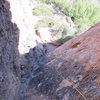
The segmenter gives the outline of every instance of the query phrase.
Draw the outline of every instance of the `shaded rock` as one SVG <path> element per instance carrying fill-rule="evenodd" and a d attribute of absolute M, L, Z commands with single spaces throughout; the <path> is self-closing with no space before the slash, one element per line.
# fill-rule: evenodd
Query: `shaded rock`
<path fill-rule="evenodd" d="M 0 0 L 0 55 L 0 100 L 83 100 L 86 98 L 89 100 L 100 100 L 100 67 L 99 69 L 100 63 L 100 52 L 99 54 L 100 46 L 100 23 L 99 23 L 92 27 L 86 32 L 82 35 L 78 37 L 76 37 L 66 43 L 57 49 L 52 49 L 50 53 L 46 55 L 45 50 L 42 44 L 36 42 L 36 36 L 34 33 L 34 29 L 32 29 L 34 24 L 35 23 L 31 21 L 32 16 L 31 11 L 29 12 L 27 11 L 31 9 L 29 6 L 29 0 L 19 0 Z"/>
<path fill-rule="evenodd" d="M 91 27 L 91 28 L 81 35 L 70 40 L 60 47 L 58 48 L 47 56 L 48 62 L 40 67 L 37 73 L 33 74 L 34 76 L 30 81 L 28 85 L 28 88 L 26 94 L 29 93 L 33 93 L 32 95 L 28 94 L 27 97 L 33 96 L 35 99 L 35 93 L 36 95 L 37 93 L 40 98 L 40 100 L 100 100 L 100 51 L 100 22 L 95 25 Z M 46 98 L 47 99 L 43 99 L 43 96 Z M 28 100 L 32 100 L 31 98 L 29 99 L 25 99 Z M 42 98 L 41 95 L 43 95 Z"/>
<path fill-rule="evenodd" d="M 18 76 L 14 73 L 16 73 L 15 68 L 16 64 L 14 63 L 17 62 L 17 57 L 19 57 L 18 48 L 19 32 L 18 28 L 16 24 L 11 22 L 12 16 L 10 10 L 10 6 L 9 2 L 4 0 L 0 0 L 0 100 L 11 100 L 18 99 L 18 91 L 20 82 Z M 19 71 L 19 69 L 17 66 L 17 71 Z"/>

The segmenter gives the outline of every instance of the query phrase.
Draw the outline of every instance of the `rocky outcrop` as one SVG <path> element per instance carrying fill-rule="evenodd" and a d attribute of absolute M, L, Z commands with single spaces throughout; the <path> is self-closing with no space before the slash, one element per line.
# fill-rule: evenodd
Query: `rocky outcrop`
<path fill-rule="evenodd" d="M 51 54 L 47 56 L 48 61 L 43 65 L 33 72 L 34 72 L 33 76 L 30 80 L 28 88 L 26 94 L 26 100 L 33 100 L 33 98 L 36 100 L 100 100 L 100 22 L 96 24 L 96 25 L 92 27 L 83 34 L 78 37 L 74 38 L 67 42 L 65 44 L 58 48 Z M 40 99 L 35 99 L 38 98 Z"/>
<path fill-rule="evenodd" d="M 31 63 L 27 61 L 31 60 L 32 63 L 34 61 L 31 59 L 27 60 L 24 56 L 21 55 L 29 51 L 32 47 L 36 46 L 34 30 L 33 24 L 31 24 L 35 22 L 30 21 L 33 19 L 29 17 L 32 17 L 31 10 L 30 11 L 31 7 L 29 5 L 29 0 L 27 0 L 25 3 L 24 0 L 0 0 L 0 100 L 20 100 L 21 94 L 22 94 L 20 90 L 22 90 L 23 84 L 22 86 L 23 79 L 24 81 L 23 74 L 25 73 L 24 77 L 27 77 L 29 74 L 31 70 Z M 24 71 L 22 70 L 23 68 L 24 70 Z M 31 37 L 26 37 L 29 36 Z M 28 12 L 29 11 L 31 12 Z M 32 41 L 29 41 L 30 40 Z"/>
<path fill-rule="evenodd" d="M 34 33 L 34 28 L 32 29 L 33 22 L 31 22 L 30 16 L 33 18 L 28 10 L 32 8 L 29 7 L 29 0 L 0 0 L 0 100 L 100 100 L 100 55 L 99 51 L 100 47 L 100 23 L 99 23 L 92 27 L 87 31 L 83 34 L 78 37 L 76 37 L 67 42 L 63 45 L 55 50 L 47 54 L 46 53 L 45 47 L 39 43 L 37 43 L 36 35 Z M 27 41 L 31 39 L 33 41 Z M 27 5 L 28 9 L 27 7 L 23 5 Z M 24 15 L 25 12 L 25 17 Z M 32 36 L 33 33 L 33 38 Z M 28 38 L 26 37 L 29 36 Z"/>
<path fill-rule="evenodd" d="M 0 0 L 0 100 L 14 100 L 16 98 L 17 100 L 18 95 L 19 83 L 20 85 L 19 79 L 16 75 L 16 70 L 15 72 L 17 59 L 19 56 L 18 50 L 17 46 L 18 48 L 19 34 L 19 30 L 16 24 L 11 22 L 12 16 L 10 10 L 9 11 L 10 7 L 9 2 L 8 2 L 4 0 Z M 17 71 L 19 71 L 19 69 L 17 66 Z"/>

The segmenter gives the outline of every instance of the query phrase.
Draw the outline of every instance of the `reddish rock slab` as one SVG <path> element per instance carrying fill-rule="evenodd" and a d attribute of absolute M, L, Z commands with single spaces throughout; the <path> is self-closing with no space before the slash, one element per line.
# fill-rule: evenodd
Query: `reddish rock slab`
<path fill-rule="evenodd" d="M 47 58 L 49 62 L 39 68 L 35 72 L 34 77 L 30 80 L 29 85 L 28 92 L 33 89 L 33 90 L 37 91 L 36 93 L 46 97 L 46 99 L 42 99 L 42 98 L 39 100 L 100 100 L 100 22 L 95 25 L 91 27 L 91 28 L 81 35 L 77 37 L 70 40 L 60 47 L 58 48 L 50 54 L 49 54 Z M 32 95 L 36 96 L 34 94 L 34 93 Z"/>

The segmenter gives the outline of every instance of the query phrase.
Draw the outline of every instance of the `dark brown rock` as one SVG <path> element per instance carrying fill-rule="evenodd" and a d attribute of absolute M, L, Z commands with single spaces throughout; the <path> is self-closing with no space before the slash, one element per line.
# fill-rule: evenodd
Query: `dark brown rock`
<path fill-rule="evenodd" d="M 48 58 L 48 63 L 40 67 L 36 70 L 35 69 L 35 74 L 33 74 L 33 78 L 31 79 L 29 83 L 29 87 L 26 94 L 27 94 L 27 98 L 31 96 L 31 95 L 35 98 L 36 98 L 35 94 L 38 94 L 38 95 L 40 99 L 38 100 L 100 100 L 100 22 L 95 25 L 91 27 L 91 28 L 81 35 L 77 37 L 70 40 L 60 47 L 56 49 L 53 53 L 48 55 L 47 60 Z M 29 99 L 25 99 L 28 100 L 34 100 L 31 98 Z M 45 99 L 42 98 L 45 97 Z M 27 93 L 32 93 L 30 94 Z"/>

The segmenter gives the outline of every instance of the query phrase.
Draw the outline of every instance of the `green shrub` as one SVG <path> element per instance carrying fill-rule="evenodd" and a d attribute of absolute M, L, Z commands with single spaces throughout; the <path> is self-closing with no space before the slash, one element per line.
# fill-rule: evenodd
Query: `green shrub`
<path fill-rule="evenodd" d="M 58 39 L 60 43 L 63 43 L 72 38 L 75 33 L 75 31 L 72 27 L 62 24 L 62 25 L 57 27 L 56 30 L 57 30 L 55 34 L 57 39 L 57 41 Z"/>
<path fill-rule="evenodd" d="M 78 0 L 78 1 L 74 6 L 73 8 L 75 9 L 72 9 L 72 13 L 70 14 L 69 12 L 69 15 L 75 18 L 76 22 L 77 24 L 77 22 L 81 23 L 85 23 L 89 26 L 93 25 L 94 24 L 100 20 L 100 7 L 98 7 L 95 5 L 89 0 L 84 0 L 86 1 L 82 0 Z"/>
<path fill-rule="evenodd" d="M 83 20 L 83 21 L 87 20 L 85 21 L 92 19 L 90 23 L 89 24 L 93 22 L 94 24 L 97 20 L 98 22 L 98 17 L 99 19 L 100 20 L 99 16 L 100 18 L 100 6 L 95 5 L 90 1 L 92 0 L 84 0 L 86 1 L 82 0 L 79 0 L 75 3 L 73 4 L 69 1 L 71 0 L 52 0 L 52 3 L 53 1 L 56 5 L 57 3 L 57 6 L 61 8 L 61 9 L 65 14 L 69 16 L 74 17 L 74 19 L 79 20 Z"/>
<path fill-rule="evenodd" d="M 42 4 L 38 5 L 33 11 L 34 16 L 35 15 L 39 15 L 37 16 L 42 15 L 49 15 L 47 16 L 52 15 L 55 13 L 55 12 L 51 6 L 45 4 Z"/>
<path fill-rule="evenodd" d="M 56 23 L 56 21 L 51 18 L 47 17 L 44 18 L 37 23 L 35 27 L 37 28 L 46 27 L 51 27 L 55 25 Z"/>
<path fill-rule="evenodd" d="M 76 34 L 81 34 L 87 30 L 88 30 L 89 26 L 87 24 L 83 23 L 79 23 L 78 26 L 78 30 L 77 28 Z"/>
<path fill-rule="evenodd" d="M 40 0 L 44 3 L 51 3 L 55 4 L 55 7 L 59 8 L 59 10 L 63 12 L 65 15 L 69 16 L 74 19 L 75 20 L 73 20 L 77 27 L 78 27 L 77 31 L 73 30 L 71 27 L 64 25 L 63 24 L 63 23 L 52 19 L 47 17 L 40 21 L 36 26 L 37 27 L 49 27 L 56 26 L 56 36 L 58 40 L 62 43 L 63 43 L 69 39 L 73 37 L 73 35 L 83 33 L 85 31 L 91 26 L 99 21 L 100 21 L 100 5 L 96 5 L 91 2 L 91 0 L 77 0 L 77 2 L 75 3 L 71 3 L 70 0 Z M 41 6 L 36 8 L 34 13 L 37 15 L 52 15 L 56 12 L 54 10 L 49 8 L 49 5 L 44 4 L 42 4 L 46 6 L 39 5 Z"/>
<path fill-rule="evenodd" d="M 80 24 L 82 25 L 78 27 L 80 27 L 79 31 L 80 30 L 84 30 L 82 32 L 85 30 L 80 28 L 83 28 L 81 26 L 85 24 L 87 25 L 84 25 L 88 27 L 84 29 L 86 29 L 99 21 L 100 21 L 100 6 L 98 6 L 92 3 L 91 0 L 79 0 L 75 3 L 73 4 L 69 1 L 71 0 L 51 0 L 52 4 L 53 3 L 58 7 L 60 7 L 58 8 L 68 16 L 72 17 L 77 25 L 81 25 Z"/>
<path fill-rule="evenodd" d="M 49 3 L 51 1 L 49 0 L 40 0 L 44 3 Z"/>

